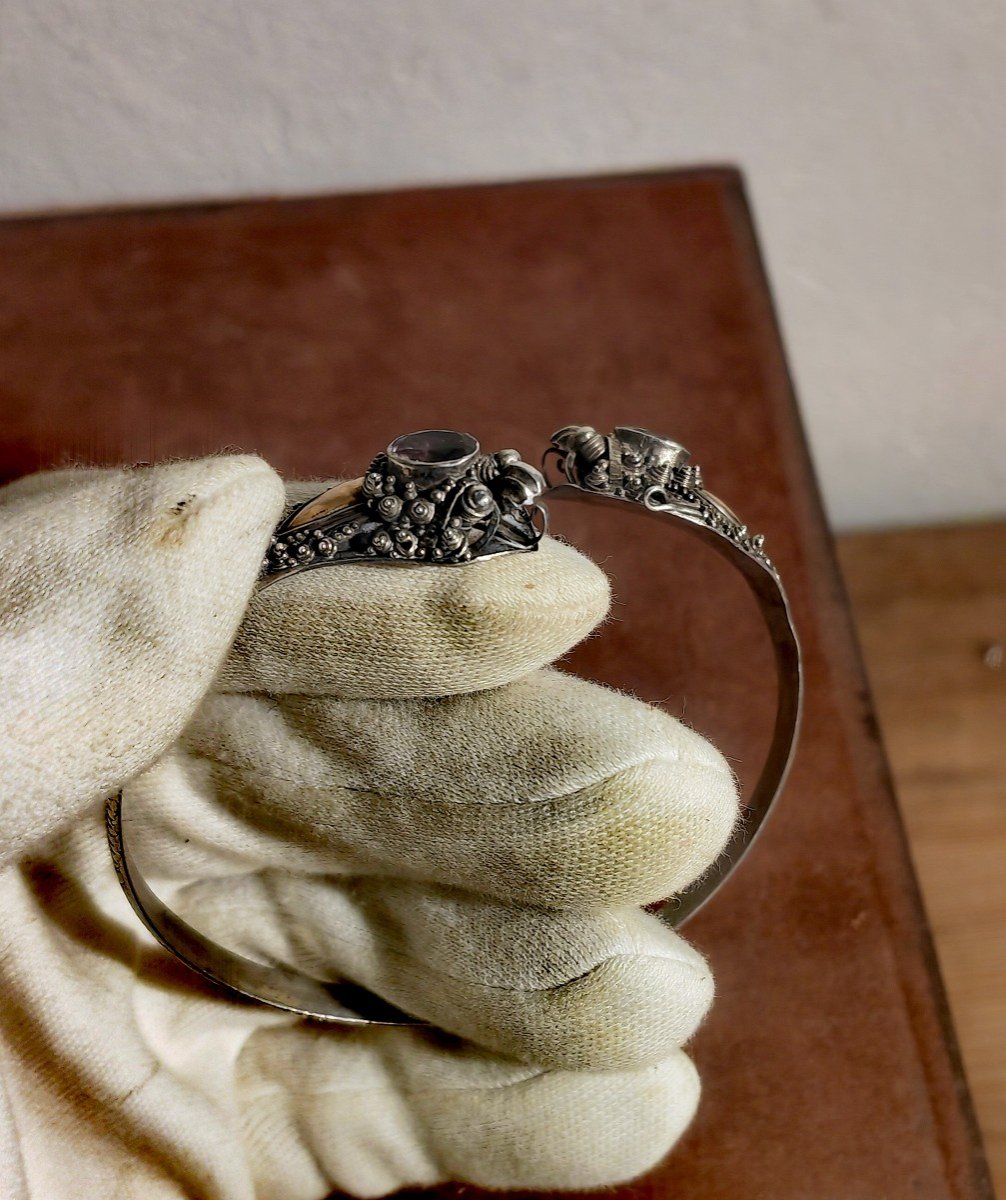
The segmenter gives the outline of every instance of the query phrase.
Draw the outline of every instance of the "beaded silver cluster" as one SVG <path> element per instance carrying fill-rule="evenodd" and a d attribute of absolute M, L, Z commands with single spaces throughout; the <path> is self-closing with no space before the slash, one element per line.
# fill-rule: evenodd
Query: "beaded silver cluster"
<path fill-rule="evenodd" d="M 273 536 L 262 568 L 266 579 L 332 561 L 386 561 L 406 563 L 460 564 L 495 554 L 535 549 L 543 530 L 535 521 L 536 502 L 546 483 L 538 469 L 522 461 L 518 451 L 509 449 L 486 455 L 474 453 L 447 466 L 435 462 L 404 462 L 382 452 L 372 460 L 352 502 L 301 525 L 297 518 L 307 505 L 290 513 Z"/>
<path fill-rule="evenodd" d="M 644 429 L 618 426 L 606 436 L 589 426 L 567 426 L 553 434 L 550 451 L 555 454 L 568 481 L 588 491 L 640 503 L 652 511 L 666 512 L 704 526 L 725 537 L 739 549 L 771 568 L 771 563 L 764 552 L 764 534 L 751 535 L 746 525 L 720 500 L 704 489 L 701 467 L 690 462 L 690 453 L 680 444 Z"/>

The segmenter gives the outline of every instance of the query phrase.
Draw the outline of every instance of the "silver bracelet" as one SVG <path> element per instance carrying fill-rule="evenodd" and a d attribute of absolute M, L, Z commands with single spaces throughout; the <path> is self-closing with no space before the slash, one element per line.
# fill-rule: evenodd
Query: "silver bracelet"
<path fill-rule="evenodd" d="M 543 474 L 512 450 L 482 455 L 477 441 L 468 434 L 439 429 L 401 436 L 372 461 L 363 478 L 334 486 L 287 513 L 271 540 L 258 583 L 259 589 L 304 571 L 346 562 L 462 566 L 502 554 L 534 552 L 548 524 L 542 496 L 635 505 L 652 516 L 678 520 L 740 570 L 758 602 L 774 648 L 778 695 L 775 723 L 765 763 L 727 846 L 704 876 L 653 911 L 670 926 L 680 926 L 718 890 L 752 844 L 786 778 L 799 728 L 802 692 L 802 667 L 798 640 L 778 572 L 765 553 L 763 536 L 754 536 L 724 503 L 704 489 L 700 470 L 680 444 L 645 430 L 621 426 L 606 436 L 586 426 L 568 426 L 555 433 L 542 461 L 556 460 L 562 477 L 549 487 Z M 105 805 L 108 843 L 119 881 L 136 914 L 160 944 L 205 978 L 242 998 L 324 1021 L 353 1024 L 425 1024 L 351 982 L 318 980 L 283 966 L 262 964 L 223 948 L 185 922 L 154 894 L 134 865 L 123 832 L 121 792 Z"/>

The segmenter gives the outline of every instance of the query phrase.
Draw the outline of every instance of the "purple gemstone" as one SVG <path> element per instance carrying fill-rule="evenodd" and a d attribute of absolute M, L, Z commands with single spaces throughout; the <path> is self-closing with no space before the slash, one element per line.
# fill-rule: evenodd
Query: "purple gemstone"
<path fill-rule="evenodd" d="M 394 440 L 387 449 L 388 458 L 401 466 L 439 476 L 460 473 L 478 456 L 480 449 L 477 439 L 466 433 L 447 430 L 424 430 L 404 435 Z"/>

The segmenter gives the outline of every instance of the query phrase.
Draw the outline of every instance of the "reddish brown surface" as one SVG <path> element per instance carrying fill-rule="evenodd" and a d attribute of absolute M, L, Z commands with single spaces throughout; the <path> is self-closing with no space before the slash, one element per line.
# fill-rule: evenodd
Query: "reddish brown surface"
<path fill-rule="evenodd" d="M 559 425 L 636 423 L 669 433 L 691 448 L 710 485 L 766 536 L 793 598 L 807 656 L 808 698 L 803 744 L 784 801 L 740 874 L 688 928 L 718 973 L 719 1001 L 693 1046 L 706 1086 L 700 1117 L 664 1167 L 618 1195 L 738 1200 L 864 1200 L 990 1196 L 940 990 L 810 470 L 742 191 L 732 171 L 708 171 L 629 179 L 459 189 L 20 222 L 0 228 L 0 471 L 10 476 L 69 456 L 112 462 L 194 454 L 228 445 L 259 451 L 289 474 L 357 474 L 371 453 L 410 428 L 444 425 L 470 429 L 490 448 L 513 444 L 531 457 Z M 671 529 L 555 505 L 555 518 L 609 564 L 618 581 L 619 620 L 575 656 L 576 668 L 666 703 L 720 743 L 748 781 L 767 733 L 772 697 L 764 638 L 743 586 L 720 560 Z"/>

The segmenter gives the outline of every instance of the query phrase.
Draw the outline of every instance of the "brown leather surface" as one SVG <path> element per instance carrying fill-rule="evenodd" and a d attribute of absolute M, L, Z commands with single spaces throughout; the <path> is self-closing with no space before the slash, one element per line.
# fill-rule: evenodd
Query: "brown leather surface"
<path fill-rule="evenodd" d="M 235 447 L 258 451 L 288 475 L 358 474 L 371 454 L 408 429 L 444 425 L 471 430 L 490 450 L 512 444 L 531 457 L 563 423 L 640 423 L 689 445 L 710 486 L 766 537 L 794 603 L 807 658 L 808 698 L 802 745 L 785 798 L 740 872 L 687 929 L 717 971 L 719 1001 L 693 1045 L 706 1088 L 698 1119 L 661 1169 L 617 1196 L 747 1200 L 900 1200 L 991 1196 L 924 923 L 810 469 L 740 181 L 731 170 L 714 170 L 622 179 L 467 188 L 20 221 L 0 227 L 0 471 L 9 477 L 59 460 L 135 461 Z M 554 505 L 555 523 L 604 560 L 617 579 L 617 620 L 572 659 L 576 669 L 665 703 L 719 743 L 749 783 L 770 725 L 773 696 L 765 638 L 743 585 L 719 559 L 678 532 L 626 515 Z"/>

